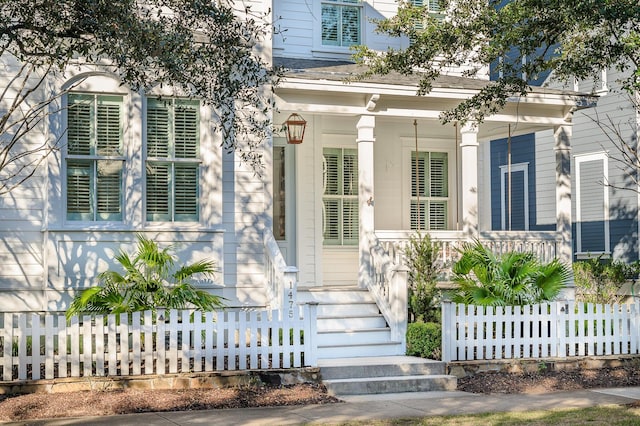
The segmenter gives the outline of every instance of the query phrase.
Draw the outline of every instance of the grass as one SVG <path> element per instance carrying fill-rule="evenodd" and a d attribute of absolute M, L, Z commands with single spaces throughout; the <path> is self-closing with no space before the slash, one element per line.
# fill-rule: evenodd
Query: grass
<path fill-rule="evenodd" d="M 640 406 L 631 406 L 610 405 L 580 409 L 497 413 L 450 416 L 438 416 L 418 418 L 393 419 L 373 421 L 355 421 L 340 424 L 344 426 L 402 426 L 411 425 L 434 426 L 466 426 L 470 425 L 515 426 L 540 426 L 544 425 L 563 426 L 580 426 L 584 425 L 595 426 L 634 426 L 640 424 Z"/>

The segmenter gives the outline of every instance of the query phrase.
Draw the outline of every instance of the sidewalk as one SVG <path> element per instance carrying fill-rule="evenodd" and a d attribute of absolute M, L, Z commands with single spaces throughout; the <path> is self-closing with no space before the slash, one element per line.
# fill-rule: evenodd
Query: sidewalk
<path fill-rule="evenodd" d="M 495 395 L 481 395 L 462 392 L 436 392 L 346 396 L 339 397 L 346 402 L 334 404 L 285 407 L 229 409 L 157 413 L 146 413 L 114 416 L 75 418 L 4 423 L 10 425 L 134 425 L 138 426 L 199 425 L 274 425 L 325 424 L 339 423 L 351 420 L 367 420 L 391 418 L 398 418 L 514 411 L 541 410 L 564 408 L 582 408 L 599 405 L 631 403 L 635 400 L 640 400 L 640 387 L 600 389 L 550 393 L 541 395 L 519 395 L 515 394 Z"/>

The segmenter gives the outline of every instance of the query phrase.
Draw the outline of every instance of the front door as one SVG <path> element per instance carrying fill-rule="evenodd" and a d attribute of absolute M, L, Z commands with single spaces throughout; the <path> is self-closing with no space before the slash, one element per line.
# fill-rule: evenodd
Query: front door
<path fill-rule="evenodd" d="M 287 264 L 293 266 L 297 266 L 296 252 L 295 223 L 295 152 L 292 145 L 287 145 L 284 138 L 274 138 L 273 157 L 273 233 Z"/>

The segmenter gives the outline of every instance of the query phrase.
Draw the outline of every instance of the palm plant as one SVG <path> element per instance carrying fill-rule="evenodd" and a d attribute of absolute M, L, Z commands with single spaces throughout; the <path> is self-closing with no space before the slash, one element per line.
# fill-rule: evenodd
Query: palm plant
<path fill-rule="evenodd" d="M 555 299 L 558 295 L 570 276 L 568 267 L 556 259 L 549 263 L 545 264 L 539 262 L 531 252 L 508 252 L 500 256 L 495 255 L 478 241 L 464 244 L 461 250 L 461 259 L 453 266 L 454 280 L 459 286 L 452 297 L 454 302 L 472 305 L 489 306 L 508 306 L 534 304 Z"/>
<path fill-rule="evenodd" d="M 160 308 L 179 309 L 193 308 L 203 311 L 211 311 L 224 306 L 221 297 L 213 295 L 203 290 L 197 289 L 190 281 L 193 276 L 198 274 L 204 277 L 213 277 L 217 270 L 212 260 L 201 260 L 189 265 L 185 265 L 174 271 L 175 258 L 170 252 L 172 245 L 161 251 L 156 242 L 138 234 L 137 249 L 132 256 L 121 250 L 115 258 L 124 269 L 124 274 L 110 269 L 98 275 L 99 285 L 85 290 L 75 297 L 66 313 L 67 318 L 80 314 L 101 314 L 122 313 L 149 310 L 155 311 Z"/>

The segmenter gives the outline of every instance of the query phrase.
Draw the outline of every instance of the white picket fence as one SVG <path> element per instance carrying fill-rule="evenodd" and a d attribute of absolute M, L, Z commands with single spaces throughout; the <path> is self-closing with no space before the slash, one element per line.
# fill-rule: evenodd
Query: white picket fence
<path fill-rule="evenodd" d="M 157 374 L 255 369 L 274 369 L 317 365 L 316 352 L 316 305 L 302 305 L 295 316 L 277 311 L 231 310 L 207 313 L 188 311 L 159 311 L 155 317 L 151 311 L 117 315 L 72 317 L 68 322 L 63 315 L 23 313 L 0 313 L 0 333 L 0 376 L 4 381 L 72 377 L 146 375 Z"/>
<path fill-rule="evenodd" d="M 599 305 L 568 301 L 517 307 L 483 307 L 443 302 L 442 307 L 442 348 L 444 361 L 511 359 L 632 354 L 640 354 L 640 304 L 620 305 Z"/>

